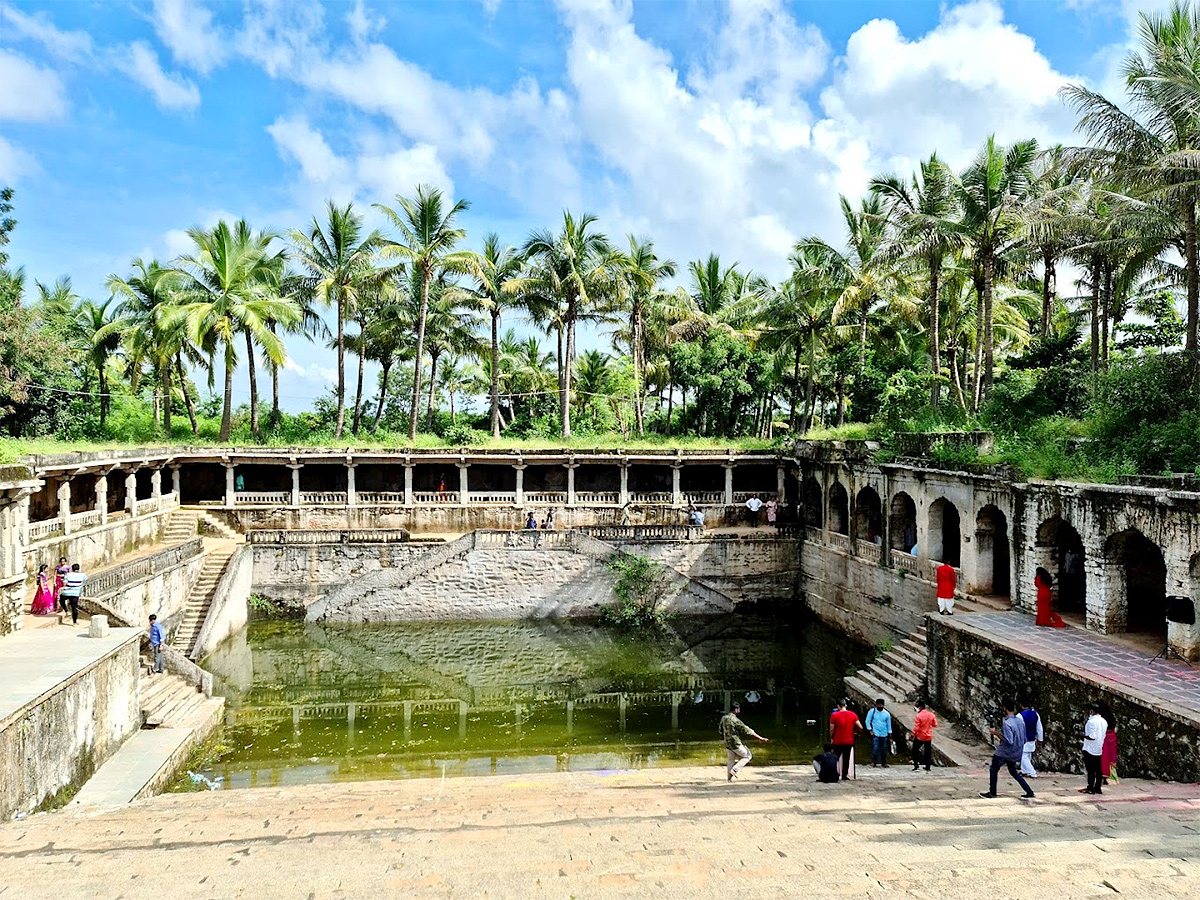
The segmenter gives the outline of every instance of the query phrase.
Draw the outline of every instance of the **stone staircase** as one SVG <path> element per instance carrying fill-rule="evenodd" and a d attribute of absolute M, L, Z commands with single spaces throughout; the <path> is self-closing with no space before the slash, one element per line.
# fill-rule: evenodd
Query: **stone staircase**
<path fill-rule="evenodd" d="M 143 722 L 143 727 L 180 727 L 203 706 L 208 699 L 197 687 L 180 676 L 166 673 L 147 674 L 143 671 L 140 681 L 140 703 Z"/>
<path fill-rule="evenodd" d="M 202 570 L 192 587 L 185 607 L 182 621 L 171 638 L 171 645 L 186 656 L 190 655 L 206 619 L 219 581 L 238 546 L 237 541 L 216 539 L 205 539 L 206 555 Z"/>
<path fill-rule="evenodd" d="M 206 510 L 191 508 L 181 508 L 172 514 L 163 535 L 163 542 L 168 544 L 181 543 L 191 539 L 202 533 L 212 535 L 225 540 L 239 540 L 243 536 Z"/>
<path fill-rule="evenodd" d="M 889 705 L 896 705 L 922 697 L 925 690 L 927 657 L 926 627 L 922 626 L 905 639 L 880 656 L 870 665 L 845 679 L 847 688 L 853 692 L 873 700 L 882 696 Z"/>

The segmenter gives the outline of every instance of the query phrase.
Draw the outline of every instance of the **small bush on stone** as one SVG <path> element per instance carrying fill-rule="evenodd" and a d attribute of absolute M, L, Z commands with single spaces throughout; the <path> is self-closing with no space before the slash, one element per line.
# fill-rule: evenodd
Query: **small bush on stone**
<path fill-rule="evenodd" d="M 618 603 L 603 610 L 603 621 L 622 627 L 641 628 L 659 628 L 665 626 L 668 615 L 658 607 L 666 595 L 669 583 L 669 576 L 665 567 L 642 556 L 615 554 L 607 562 L 608 568 L 617 576 L 613 587 L 618 599 Z"/>

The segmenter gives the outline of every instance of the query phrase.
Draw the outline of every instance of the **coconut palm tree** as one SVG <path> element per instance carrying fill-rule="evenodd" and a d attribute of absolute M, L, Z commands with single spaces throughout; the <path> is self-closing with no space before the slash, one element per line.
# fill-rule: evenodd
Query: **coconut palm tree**
<path fill-rule="evenodd" d="M 528 296 L 554 300 L 559 319 L 560 349 L 559 358 L 559 400 L 562 437 L 571 437 L 570 405 L 575 349 L 575 330 L 578 320 L 596 316 L 622 289 L 620 261 L 605 235 L 592 229 L 597 220 L 594 215 L 585 214 L 578 218 L 564 210 L 562 230 L 557 234 L 545 230 L 531 233 L 520 252 L 530 265 L 525 276 L 519 279 L 515 288 Z"/>
<path fill-rule="evenodd" d="M 521 307 L 525 300 L 516 289 L 522 265 L 522 258 L 513 247 L 502 245 L 498 236 L 493 232 L 485 236 L 482 250 L 477 256 L 473 276 L 475 303 L 490 316 L 490 359 L 487 366 L 491 379 L 488 389 L 490 405 L 492 437 L 499 438 L 501 429 L 500 400 L 500 328 L 503 311 Z"/>
<path fill-rule="evenodd" d="M 475 254 L 454 249 L 466 236 L 466 232 L 455 225 L 456 218 L 470 206 L 468 201 L 460 199 L 447 210 L 440 190 L 427 185 L 418 185 L 415 199 L 396 195 L 398 210 L 381 204 L 374 204 L 389 220 L 399 234 L 399 240 L 384 240 L 381 250 L 384 254 L 397 257 L 411 268 L 413 285 L 419 297 L 414 365 L 414 378 L 410 410 L 409 441 L 416 439 L 427 319 L 431 289 L 434 282 L 446 274 L 473 274 L 476 266 Z"/>
<path fill-rule="evenodd" d="M 958 196 L 963 212 L 963 233 L 972 250 L 979 276 L 981 315 L 982 374 L 978 383 L 977 393 L 982 399 L 990 396 L 994 373 L 994 299 L 997 259 L 1023 236 L 1027 221 L 1024 205 L 1033 180 L 1033 164 L 1038 152 L 1037 141 L 1032 139 L 1019 141 L 1006 148 L 998 144 L 992 134 L 975 159 L 962 174 L 958 182 Z"/>
<path fill-rule="evenodd" d="M 336 310 L 337 386 L 337 412 L 334 438 L 341 438 L 345 421 L 345 320 L 352 314 L 360 293 L 381 276 L 374 267 L 375 255 L 383 240 L 378 231 L 365 232 L 363 218 L 354 212 L 352 202 L 342 207 L 328 200 L 326 206 L 326 221 L 323 226 L 315 217 L 306 233 L 295 229 L 291 234 L 294 257 L 305 271 L 301 293 L 323 305 L 331 306 Z"/>
<path fill-rule="evenodd" d="M 243 219 L 232 227 L 222 220 L 210 230 L 194 228 L 188 232 L 196 251 L 179 258 L 180 271 L 185 275 L 177 304 L 165 317 L 167 326 L 172 327 L 179 321 L 185 321 L 189 337 L 214 359 L 218 352 L 223 353 L 224 375 L 223 408 L 219 440 L 228 441 L 231 433 L 233 376 L 237 363 L 237 339 L 244 336 L 248 353 L 253 353 L 256 344 L 265 356 L 279 366 L 287 357 L 282 340 L 266 326 L 268 321 L 291 323 L 300 317 L 296 302 L 279 294 L 285 258 L 283 250 L 272 254 L 268 248 L 276 236 L 268 232 L 254 232 Z"/>
<path fill-rule="evenodd" d="M 628 283 L 625 295 L 628 299 L 628 338 L 635 382 L 634 410 L 637 433 L 640 437 L 645 434 L 644 411 L 646 392 L 646 364 L 645 325 L 646 309 L 652 298 L 659 290 L 658 286 L 661 281 L 674 277 L 677 271 L 676 263 L 668 259 L 660 259 L 655 252 L 653 241 L 628 235 L 629 251 L 620 258 L 624 277 Z"/>
<path fill-rule="evenodd" d="M 96 303 L 90 300 L 83 300 L 77 305 L 75 317 L 78 329 L 85 343 L 85 356 L 98 375 L 100 421 L 101 427 L 105 424 L 110 406 L 107 373 L 108 363 L 121 347 L 122 331 L 118 306 L 111 297 L 102 303 Z"/>
<path fill-rule="evenodd" d="M 430 358 L 430 379 L 427 416 L 427 429 L 432 431 L 434 423 L 434 407 L 439 361 L 449 355 L 463 354 L 477 356 L 481 349 L 481 343 L 475 334 L 477 319 L 475 313 L 475 294 L 439 278 L 431 287 L 427 310 L 425 349 Z"/>
<path fill-rule="evenodd" d="M 888 220 L 894 230 L 889 241 L 889 252 L 915 260 L 925 265 L 928 275 L 928 341 L 931 370 L 930 405 L 935 411 L 940 403 L 941 368 L 939 281 L 946 255 L 962 243 L 963 238 L 958 200 L 956 195 L 954 174 L 935 154 L 920 164 L 920 169 L 907 183 L 895 175 L 873 178 L 869 190 L 883 201 Z"/>

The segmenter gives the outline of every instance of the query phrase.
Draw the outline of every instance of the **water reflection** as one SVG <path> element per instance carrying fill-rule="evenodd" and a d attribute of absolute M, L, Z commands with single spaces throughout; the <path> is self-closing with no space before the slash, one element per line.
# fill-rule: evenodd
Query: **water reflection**
<path fill-rule="evenodd" d="M 743 701 L 743 719 L 774 739 L 755 752 L 763 764 L 808 760 L 822 739 L 821 726 L 847 667 L 861 663 L 864 651 L 815 621 L 793 627 L 766 616 L 677 619 L 667 634 L 634 636 L 579 622 L 524 621 L 396 624 L 347 628 L 296 622 L 255 623 L 218 648 L 206 661 L 228 703 L 223 743 L 229 749 L 209 774 L 225 776 L 228 787 L 384 778 L 626 768 L 715 762 L 725 758 L 714 733 L 717 720 L 732 698 Z"/>

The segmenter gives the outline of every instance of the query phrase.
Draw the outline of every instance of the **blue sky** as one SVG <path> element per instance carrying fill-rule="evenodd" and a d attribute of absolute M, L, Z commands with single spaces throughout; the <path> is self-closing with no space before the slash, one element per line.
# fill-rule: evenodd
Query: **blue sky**
<path fill-rule="evenodd" d="M 564 207 L 596 213 L 609 236 L 646 235 L 680 263 L 715 252 L 774 277 L 783 274 L 788 246 L 806 233 L 838 238 L 837 194 L 857 196 L 873 173 L 904 171 L 933 150 L 962 165 L 992 130 L 1004 141 L 1031 136 L 1047 142 L 1072 142 L 1073 118 L 1055 97 L 1061 84 L 1078 80 L 1118 97 L 1117 68 L 1129 47 L 1139 5 L 1109 0 L 940 3 L 671 2 L 627 3 L 600 0 L 377 3 L 17 2 L 0 1 L 0 183 L 15 185 L 18 227 L 9 249 L 13 262 L 44 283 L 69 274 L 80 294 L 102 299 L 105 275 L 126 272 L 133 256 L 169 258 L 187 249 L 186 228 L 244 215 L 254 226 L 284 230 L 307 223 L 329 197 L 368 208 L 428 181 L 474 203 L 464 221 L 475 247 L 489 229 L 516 245 L 533 228 L 555 226 Z M 324 349 L 295 344 L 282 389 L 292 409 L 325 392 L 333 360 Z"/>

